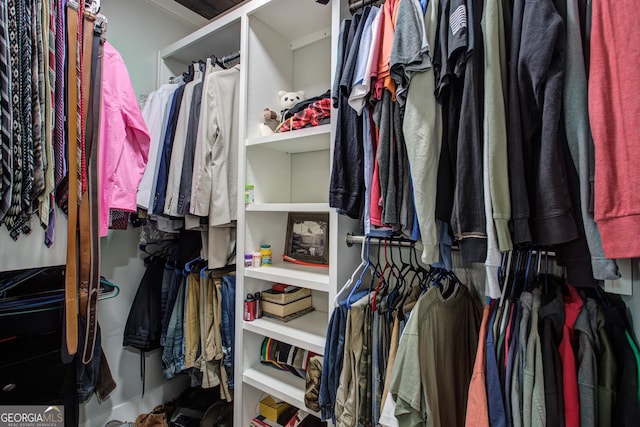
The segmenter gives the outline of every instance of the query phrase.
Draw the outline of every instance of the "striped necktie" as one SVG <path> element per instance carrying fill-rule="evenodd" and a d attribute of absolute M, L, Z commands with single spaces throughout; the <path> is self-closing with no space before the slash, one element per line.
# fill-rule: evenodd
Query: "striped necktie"
<path fill-rule="evenodd" d="M 33 79 L 32 67 L 33 47 L 31 35 L 32 29 L 32 17 L 31 2 L 19 1 L 19 8 L 22 9 L 21 14 L 21 21 L 19 22 L 20 32 L 20 46 L 21 50 L 20 67 L 22 73 L 21 102 L 21 106 L 23 113 L 22 138 L 22 165 L 23 169 L 22 178 L 22 209 L 21 218 L 19 222 L 20 228 L 26 221 L 31 213 L 34 178 L 34 158 L 33 129 L 31 125 L 33 122 L 33 93 L 32 89 Z"/>
<path fill-rule="evenodd" d="M 82 83 L 83 79 L 83 60 L 84 54 L 83 50 L 84 28 L 84 1 L 79 1 L 78 6 L 77 56 L 77 123 L 78 161 L 78 202 L 82 201 L 82 195 L 87 191 L 86 182 L 86 167 L 85 146 L 84 135 L 85 131 L 84 122 L 84 104 L 83 87 Z"/>
<path fill-rule="evenodd" d="M 11 78 L 12 137 L 13 142 L 13 182 L 10 208 L 5 217 L 4 221 L 10 233 L 12 238 L 16 239 L 17 235 L 14 229 L 21 211 L 22 177 L 22 145 L 20 144 L 22 133 L 21 129 L 23 121 L 22 122 L 20 71 L 20 48 L 18 23 L 20 16 L 18 7 L 15 4 L 21 0 L 8 0 L 8 17 L 7 21 L 8 27 L 10 60 Z"/>
<path fill-rule="evenodd" d="M 13 170 L 12 123 L 10 70 L 10 58 L 8 41 L 8 21 L 7 0 L 0 0 L 0 145 L 0 222 L 4 218 L 8 211 L 11 203 L 11 199 L 13 182 Z"/>
<path fill-rule="evenodd" d="M 31 18 L 31 30 L 32 56 L 31 64 L 32 76 L 32 112 L 33 116 L 32 127 L 33 155 L 34 161 L 33 184 L 31 196 L 31 204 L 38 198 L 44 189 L 44 168 L 46 160 L 44 151 L 43 140 L 44 127 L 43 122 L 45 112 L 44 107 L 44 64 L 42 34 L 42 0 L 35 0 L 31 3 L 32 7 Z"/>
<path fill-rule="evenodd" d="M 50 93 L 47 108 L 50 108 L 48 117 L 49 123 L 47 131 L 47 137 L 49 138 L 48 151 L 47 155 L 50 163 L 47 174 L 45 175 L 47 184 L 45 188 L 45 196 L 50 200 L 40 209 L 48 208 L 48 218 L 44 242 L 48 248 L 54 243 L 55 214 L 54 207 L 55 202 L 54 198 L 56 182 L 55 177 L 55 172 L 59 162 L 64 160 L 56 156 L 55 145 L 55 124 L 57 111 L 55 107 L 56 66 L 57 58 L 56 56 L 58 0 L 47 0 L 49 5 L 48 16 L 49 31 L 48 50 L 48 70 L 49 76 L 48 80 Z"/>
<path fill-rule="evenodd" d="M 55 80 L 55 96 L 54 105 L 55 115 L 54 138 L 55 174 L 55 184 L 57 188 L 61 184 L 66 173 L 65 160 L 65 126 L 64 113 L 65 109 L 64 100 L 65 87 L 64 68 L 66 51 L 65 50 L 65 39 L 66 29 L 64 16 L 66 12 L 66 0 L 62 0 L 57 2 L 57 12 L 55 22 L 56 27 L 55 42 L 55 65 L 56 69 Z"/>

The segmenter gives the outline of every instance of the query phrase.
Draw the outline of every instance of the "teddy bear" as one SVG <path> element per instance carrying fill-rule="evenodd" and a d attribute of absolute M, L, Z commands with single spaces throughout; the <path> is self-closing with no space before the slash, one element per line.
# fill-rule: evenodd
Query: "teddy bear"
<path fill-rule="evenodd" d="M 277 112 L 272 110 L 266 107 L 263 111 L 263 123 L 259 123 L 259 131 L 260 135 L 265 136 L 274 133 L 280 123 L 280 116 Z"/>
<path fill-rule="evenodd" d="M 279 113 L 268 108 L 263 109 L 263 122 L 259 124 L 259 131 L 260 135 L 265 136 L 274 133 L 284 118 L 287 111 L 298 103 L 304 100 L 304 91 L 291 92 L 279 91 L 278 94 L 280 101 L 281 112 Z"/>
<path fill-rule="evenodd" d="M 287 111 L 298 103 L 304 100 L 305 92 L 301 91 L 293 92 L 279 91 L 278 95 L 280 98 L 281 114 L 283 118 Z"/>

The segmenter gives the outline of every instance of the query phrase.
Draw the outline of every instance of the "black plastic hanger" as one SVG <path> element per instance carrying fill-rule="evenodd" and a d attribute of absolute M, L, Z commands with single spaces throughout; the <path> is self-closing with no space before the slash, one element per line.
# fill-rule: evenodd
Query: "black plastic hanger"
<path fill-rule="evenodd" d="M 192 62 L 188 67 L 186 72 L 184 73 L 183 74 L 184 80 L 185 82 L 189 82 L 193 80 L 194 76 L 194 63 Z"/>

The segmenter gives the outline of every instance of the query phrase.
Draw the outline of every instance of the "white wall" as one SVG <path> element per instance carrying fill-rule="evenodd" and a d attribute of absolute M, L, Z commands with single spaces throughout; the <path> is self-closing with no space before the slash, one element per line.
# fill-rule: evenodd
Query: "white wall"
<path fill-rule="evenodd" d="M 105 238 L 101 239 L 101 274 L 120 287 L 120 294 L 115 298 L 99 301 L 99 321 L 101 328 L 102 346 L 117 386 L 108 399 L 98 404 L 95 394 L 80 407 L 80 421 L 88 426 L 104 426 L 107 421 L 114 419 L 133 421 L 138 414 L 150 411 L 153 407 L 174 397 L 188 385 L 185 375 L 169 381 L 163 380 L 160 356 L 160 350 L 147 353 L 145 359 L 146 373 L 145 396 L 141 398 L 142 386 L 140 364 L 140 354 L 137 350 L 122 346 L 124 329 L 131 305 L 145 270 L 142 258 L 137 250 L 139 233 L 137 229 L 130 229 L 126 231 L 113 231 Z"/>
<path fill-rule="evenodd" d="M 145 397 L 141 398 L 142 386 L 140 375 L 140 353 L 122 346 L 124 328 L 131 304 L 145 270 L 138 248 L 138 229 L 131 229 L 127 231 L 111 231 L 106 238 L 101 239 L 101 274 L 121 287 L 121 292 L 117 298 L 101 301 L 99 305 L 99 317 L 102 333 L 102 344 L 117 386 L 110 397 L 99 404 L 94 394 L 80 409 L 81 424 L 88 426 L 104 426 L 108 420 L 134 421 L 138 414 L 149 411 L 155 406 L 177 395 L 189 383 L 184 375 L 168 382 L 163 380 L 159 349 L 146 355 L 146 384 Z M 107 39 L 121 54 L 127 67 L 135 90 L 139 98 L 155 89 L 157 62 L 157 51 L 196 29 L 197 27 L 166 13 L 161 9 L 144 0 L 102 0 L 102 12 L 108 19 Z"/>
<path fill-rule="evenodd" d="M 145 0 L 103 0 L 101 12 L 108 18 L 107 39 L 121 54 L 128 69 L 135 90 L 138 96 L 145 95 L 155 89 L 157 66 L 157 51 L 163 48 L 197 29 L 198 25 L 192 24 L 167 13 L 162 9 Z"/>

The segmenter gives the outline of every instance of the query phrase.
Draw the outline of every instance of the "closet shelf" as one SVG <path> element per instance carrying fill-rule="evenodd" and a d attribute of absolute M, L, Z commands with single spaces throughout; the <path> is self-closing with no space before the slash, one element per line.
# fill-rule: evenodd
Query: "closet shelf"
<path fill-rule="evenodd" d="M 319 354 L 323 354 L 327 327 L 328 314 L 317 310 L 286 323 L 264 317 L 250 321 L 244 321 L 244 329 L 251 332 L 272 338 L 278 341 L 284 342 L 313 352 Z"/>
<path fill-rule="evenodd" d="M 328 292 L 329 288 L 329 269 L 324 267 L 308 267 L 284 262 L 280 262 L 267 267 L 249 268 L 245 269 L 245 277 L 259 279 L 277 283 L 299 286 L 321 291 Z M 274 258 L 279 256 L 274 253 Z"/>
<path fill-rule="evenodd" d="M 331 14 L 332 8 L 321 3 L 296 0 L 261 0 L 249 2 L 248 7 L 248 12 L 250 16 L 254 16 L 265 24 L 274 29 L 286 39 L 290 41 L 296 41 L 309 35 L 320 31 L 331 25 Z"/>
<path fill-rule="evenodd" d="M 247 149 L 258 146 L 289 153 L 299 153 L 326 150 L 330 149 L 330 142 L 331 124 L 324 125 L 296 130 L 284 133 L 275 133 L 270 135 L 252 138 L 247 139 L 246 143 Z"/>
<path fill-rule="evenodd" d="M 189 64 L 192 60 L 205 59 L 213 54 L 221 56 L 240 49 L 241 18 L 246 7 L 243 5 L 230 10 L 223 15 L 219 16 L 203 27 L 168 46 L 160 51 L 159 55 L 161 59 L 178 61 L 181 64 Z"/>
<path fill-rule="evenodd" d="M 318 417 L 321 415 L 306 408 L 304 401 L 305 387 L 305 379 L 297 377 L 290 372 L 282 371 L 276 369 L 265 365 L 258 365 L 244 371 L 243 376 L 243 382 L 286 402 L 296 407 L 304 410 Z"/>
<path fill-rule="evenodd" d="M 246 205 L 246 211 L 251 212 L 330 212 L 330 207 L 328 203 L 251 203 Z"/>

